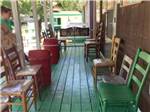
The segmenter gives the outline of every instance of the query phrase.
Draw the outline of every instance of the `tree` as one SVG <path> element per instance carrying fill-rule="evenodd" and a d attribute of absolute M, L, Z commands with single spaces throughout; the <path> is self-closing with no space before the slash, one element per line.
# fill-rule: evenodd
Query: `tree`
<path fill-rule="evenodd" d="M 68 10 L 71 11 L 72 10 L 76 10 L 82 12 L 83 8 L 83 2 L 82 2 L 79 0 L 56 0 L 58 6 L 62 8 L 62 10 L 66 10 L 64 11 Z"/>
<path fill-rule="evenodd" d="M 10 7 L 9 8 L 11 7 L 11 3 L 10 0 L 0 0 L 0 5 L 2 5 L 6 7 Z"/>
<path fill-rule="evenodd" d="M 32 12 L 32 7 L 31 0 L 18 0 L 18 7 L 20 14 L 22 14 L 26 16 L 32 16 L 33 15 Z M 36 9 L 38 13 L 37 13 L 39 16 L 40 17 L 38 23 L 39 21 L 39 30 L 41 33 L 41 21 L 42 21 L 44 17 L 43 12 L 43 7 L 40 2 L 41 1 L 37 0 L 36 3 L 36 5 L 37 9 Z M 7 7 L 11 7 L 11 1 L 9 0 L 2 0 L 1 2 L 0 0 L 0 4 L 6 6 Z"/>

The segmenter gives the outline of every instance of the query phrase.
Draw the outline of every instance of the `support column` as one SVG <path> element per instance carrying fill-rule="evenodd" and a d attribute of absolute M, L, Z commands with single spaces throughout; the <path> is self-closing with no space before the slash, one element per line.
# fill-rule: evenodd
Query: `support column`
<path fill-rule="evenodd" d="M 93 3 L 93 38 L 97 39 L 96 36 L 96 0 L 94 0 Z"/>
<path fill-rule="evenodd" d="M 90 29 L 90 34 L 91 38 L 96 38 L 95 33 L 96 35 L 96 30 L 95 32 L 96 26 L 96 1 L 89 1 L 89 6 L 90 10 L 89 13 L 90 11 L 89 15 Z"/>
<path fill-rule="evenodd" d="M 90 8 L 89 1 L 86 1 L 85 8 L 85 23 L 87 27 L 90 27 Z"/>
<path fill-rule="evenodd" d="M 24 52 L 23 41 L 21 33 L 21 26 L 19 13 L 18 8 L 18 4 L 17 0 L 12 0 L 14 1 L 11 1 L 12 10 L 14 22 L 15 30 L 16 38 L 17 46 L 19 53 L 19 54 L 21 58 L 21 63 L 23 67 L 25 63 L 24 61 L 25 57 L 24 56 Z"/>
<path fill-rule="evenodd" d="M 36 44 L 36 47 L 39 48 L 40 48 L 40 38 L 39 31 L 38 18 L 36 10 L 36 1 L 33 0 L 31 1 L 33 14 L 35 28 Z"/>
<path fill-rule="evenodd" d="M 52 9 L 53 5 L 53 0 L 50 0 L 50 20 L 49 20 L 51 25 L 53 26 L 51 27 L 54 28 L 53 21 L 53 7 Z M 53 30 L 54 30 L 55 29 L 53 29 Z"/>
<path fill-rule="evenodd" d="M 117 7 L 117 1 L 113 1 L 115 2 L 114 5 L 113 20 L 113 36 L 116 36 L 116 29 L 117 17 L 117 9 L 118 5 Z"/>
<path fill-rule="evenodd" d="M 103 6 L 103 2 L 104 1 L 100 0 L 100 21 L 102 21 L 102 14 Z"/>
<path fill-rule="evenodd" d="M 47 1 L 45 0 L 43 1 L 44 3 L 43 7 L 44 11 L 44 16 L 45 28 L 49 27 L 48 26 L 47 13 Z"/>

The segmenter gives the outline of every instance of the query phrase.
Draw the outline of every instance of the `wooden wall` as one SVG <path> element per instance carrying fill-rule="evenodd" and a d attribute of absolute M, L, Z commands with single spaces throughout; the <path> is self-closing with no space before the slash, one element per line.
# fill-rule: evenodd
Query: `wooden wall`
<path fill-rule="evenodd" d="M 136 52 L 137 48 L 139 48 L 139 47 L 149 52 L 150 52 L 150 1 L 144 1 L 146 2 L 141 2 L 141 3 L 118 8 L 117 19 L 117 36 L 121 38 L 122 39 L 121 44 L 119 51 L 119 61 L 117 61 L 117 63 L 118 67 L 119 67 L 121 60 L 124 54 L 126 54 L 133 58 Z M 143 112 L 150 112 L 150 92 L 149 88 L 150 84 L 150 75 L 149 73 L 149 77 L 144 88 L 141 99 L 140 100 L 140 108 L 142 111 Z M 118 69 L 119 71 L 119 68 Z"/>

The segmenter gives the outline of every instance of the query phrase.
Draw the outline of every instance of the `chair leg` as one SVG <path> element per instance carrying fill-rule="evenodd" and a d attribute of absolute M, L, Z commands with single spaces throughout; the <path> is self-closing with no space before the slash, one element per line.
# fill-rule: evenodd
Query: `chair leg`
<path fill-rule="evenodd" d="M 37 110 L 37 106 L 36 97 L 36 91 L 34 83 L 32 88 L 33 96 L 33 102 L 35 106 L 35 110 Z"/>
<path fill-rule="evenodd" d="M 96 46 L 96 58 L 99 58 L 99 51 L 100 53 L 98 46 Z"/>
<path fill-rule="evenodd" d="M 34 80 L 34 83 L 37 95 L 41 101 L 40 93 L 39 88 L 39 86 L 37 80 L 37 76 L 33 76 Z"/>
<path fill-rule="evenodd" d="M 64 49 L 66 52 L 66 44 L 67 44 L 65 40 L 64 45 Z"/>
<path fill-rule="evenodd" d="M 94 82 L 94 86 L 97 87 L 97 78 L 94 67 L 92 67 L 92 71 Z"/>
<path fill-rule="evenodd" d="M 88 62 L 88 58 L 89 52 L 88 53 L 89 49 L 87 45 L 86 47 L 86 62 Z"/>
<path fill-rule="evenodd" d="M 22 97 L 22 100 L 23 112 L 27 112 L 27 107 L 26 96 L 24 92 L 21 97 Z"/>
<path fill-rule="evenodd" d="M 8 112 L 12 112 L 12 105 L 8 105 Z M 12 97 L 8 96 L 8 102 L 11 102 L 11 98 Z M 4 112 L 5 112 L 5 111 L 4 110 Z M 7 112 L 7 111 L 6 110 L 6 112 Z"/>
<path fill-rule="evenodd" d="M 84 59 L 86 56 L 86 45 L 84 45 Z"/>

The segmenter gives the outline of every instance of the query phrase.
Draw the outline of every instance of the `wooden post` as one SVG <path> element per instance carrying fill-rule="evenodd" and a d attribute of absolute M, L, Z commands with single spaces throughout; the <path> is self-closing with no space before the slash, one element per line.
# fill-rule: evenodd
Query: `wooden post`
<path fill-rule="evenodd" d="M 90 8 L 89 12 L 89 16 L 90 28 L 90 34 L 91 38 L 96 38 L 95 34 L 97 33 L 95 32 L 96 26 L 96 1 L 89 1 L 89 10 Z"/>
<path fill-rule="evenodd" d="M 113 20 L 113 36 L 116 36 L 116 28 L 117 16 L 117 9 L 118 5 L 117 7 L 117 1 L 113 1 L 115 2 L 114 5 Z"/>
<path fill-rule="evenodd" d="M 17 44 L 17 48 L 19 52 L 19 54 L 21 58 L 21 63 L 23 67 L 25 63 L 24 59 L 25 60 L 24 52 L 23 41 L 21 33 L 21 26 L 19 13 L 18 8 L 18 4 L 17 0 L 12 0 L 14 1 L 11 1 L 12 10 L 14 22 L 15 30 Z"/>
<path fill-rule="evenodd" d="M 44 11 L 44 16 L 45 28 L 49 27 L 48 26 L 47 15 L 47 4 L 46 0 L 43 1 L 44 3 L 43 7 Z"/>
<path fill-rule="evenodd" d="M 86 1 L 85 8 L 85 21 L 86 27 L 87 25 L 90 29 L 90 7 L 89 3 L 90 5 L 89 1 Z M 90 33 L 90 32 L 89 31 L 89 33 Z"/>
<path fill-rule="evenodd" d="M 52 26 L 52 29 L 53 27 L 54 28 L 53 23 L 53 6 L 52 8 L 53 4 L 53 0 L 49 0 L 50 2 L 50 22 Z M 54 30 L 54 29 L 53 29 L 53 30 Z"/>
<path fill-rule="evenodd" d="M 36 1 L 32 0 L 31 3 L 32 3 L 32 7 L 33 15 L 35 26 L 35 32 L 36 40 L 36 44 L 37 48 L 40 48 L 40 38 L 39 31 L 38 18 L 36 10 Z"/>
<path fill-rule="evenodd" d="M 103 6 L 103 2 L 104 1 L 100 0 L 100 21 L 102 21 L 102 14 Z"/>
<path fill-rule="evenodd" d="M 96 1 L 93 1 L 93 38 L 97 39 L 96 36 Z"/>

